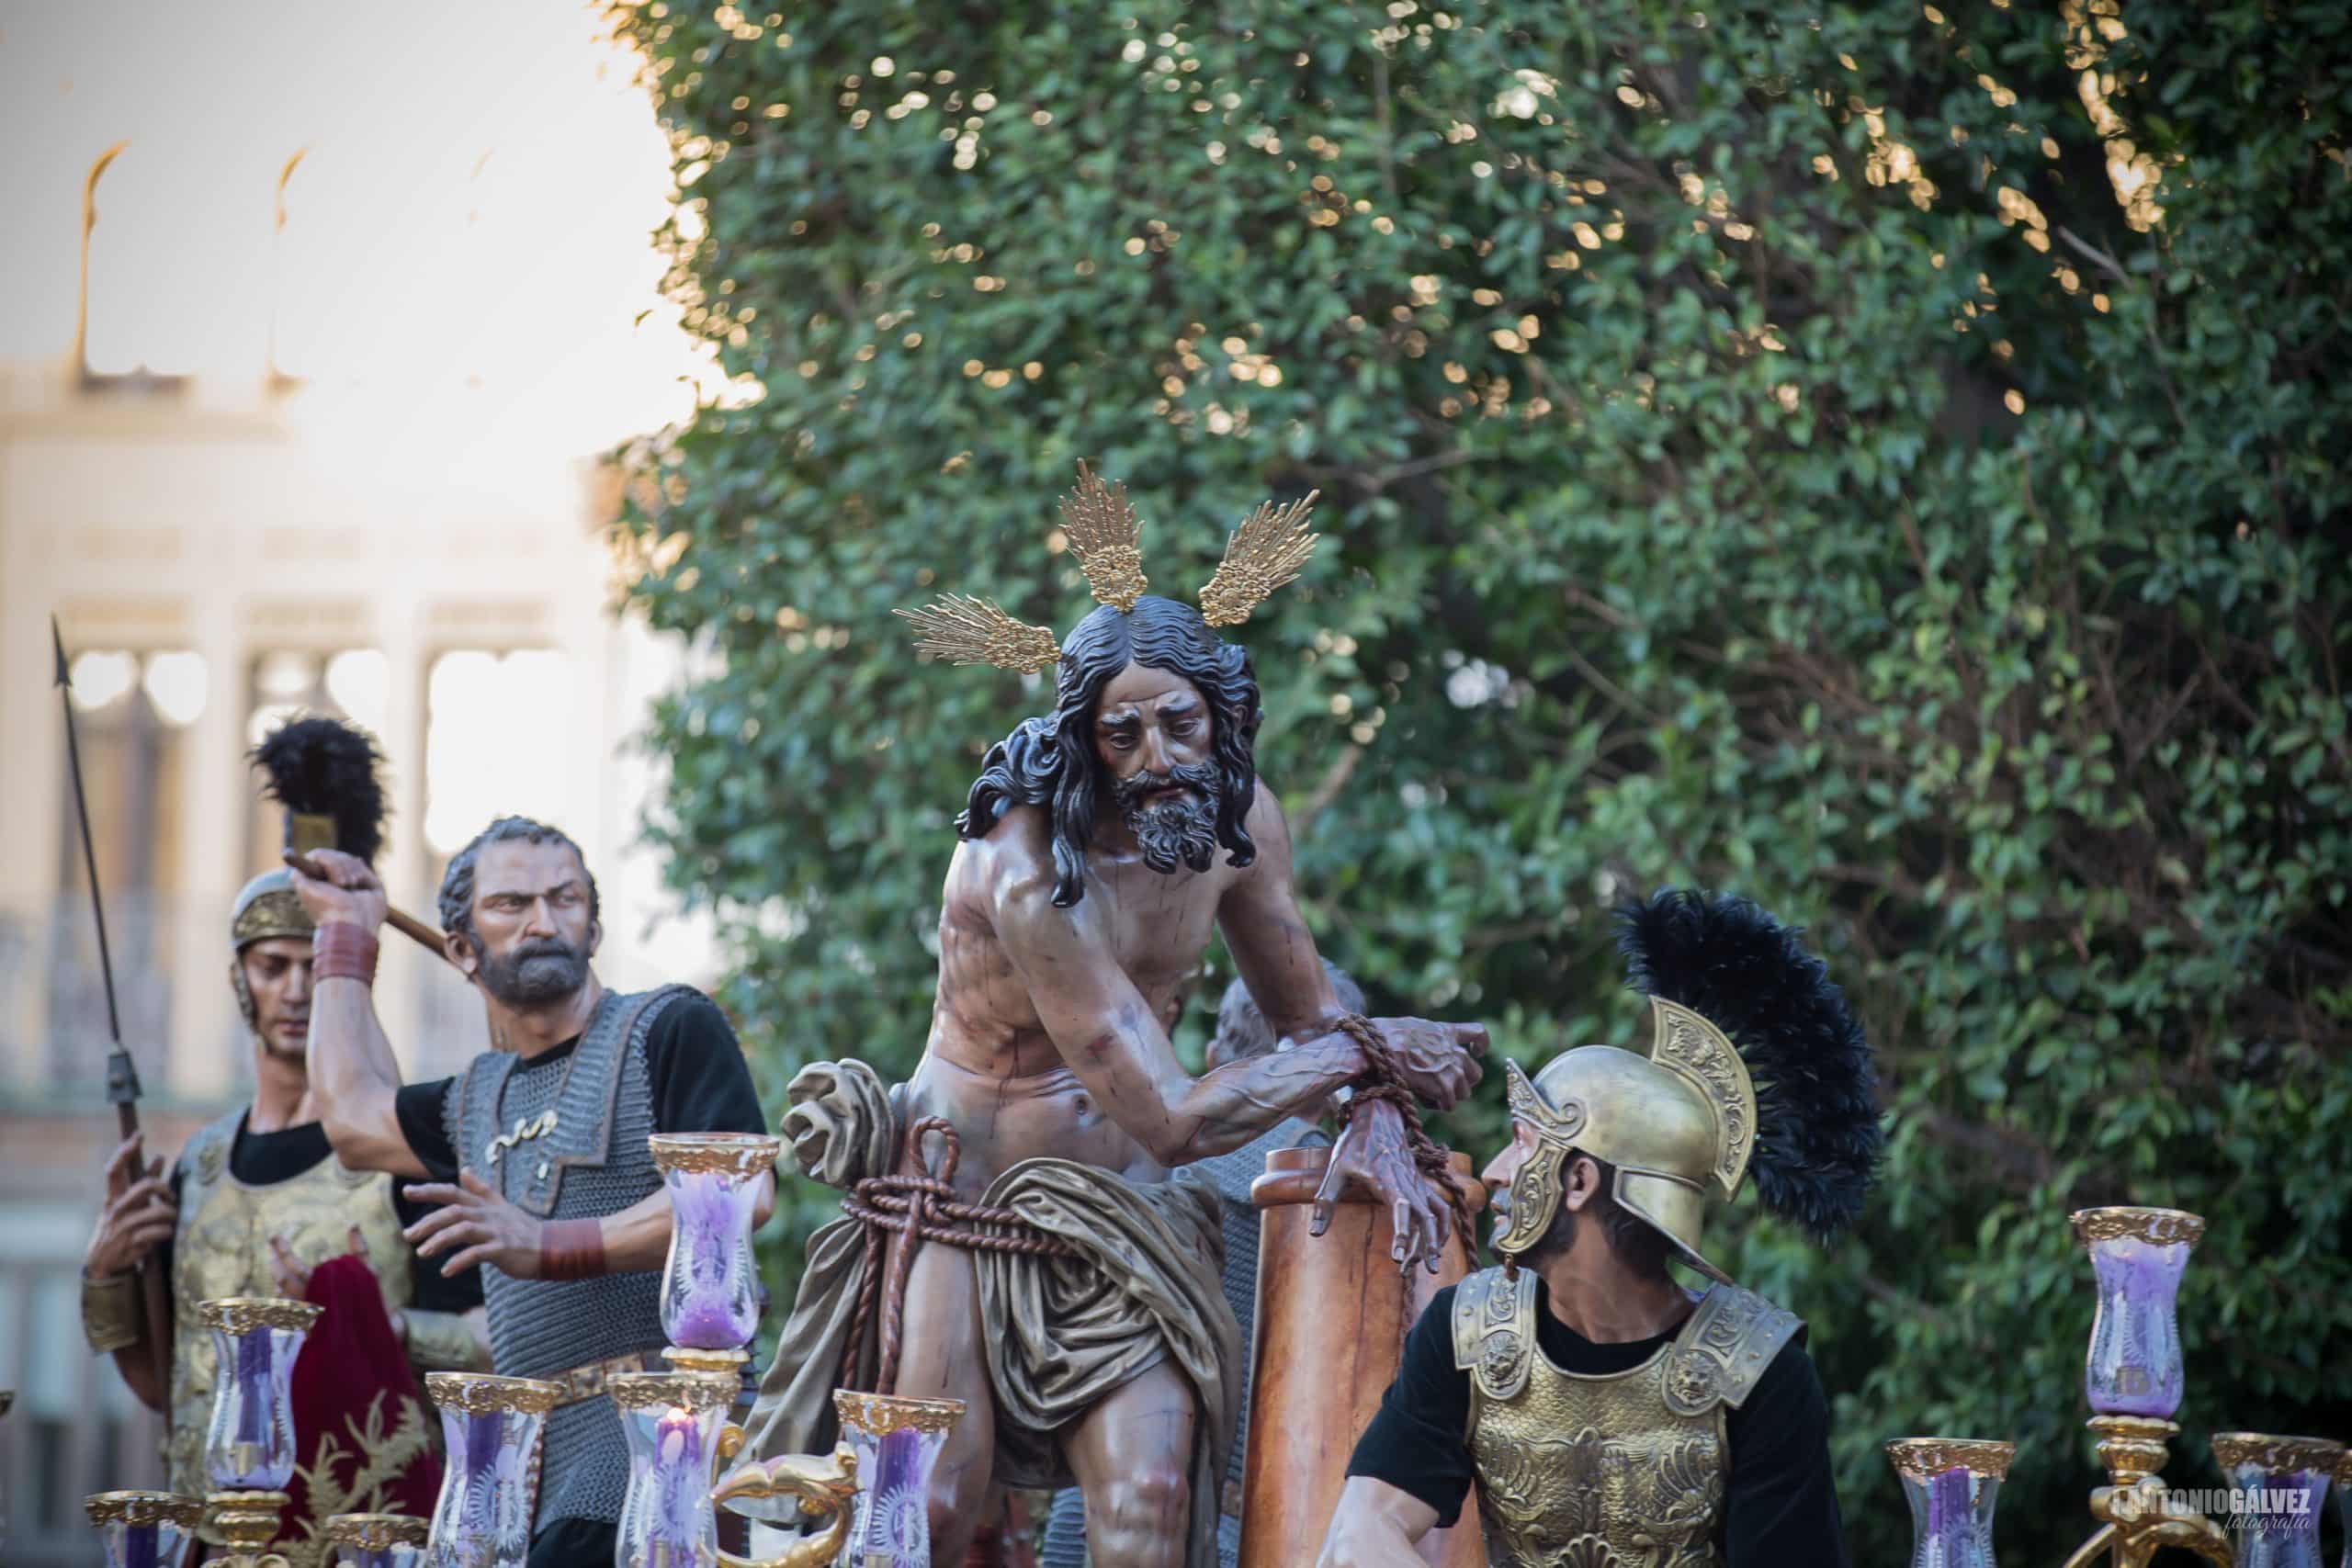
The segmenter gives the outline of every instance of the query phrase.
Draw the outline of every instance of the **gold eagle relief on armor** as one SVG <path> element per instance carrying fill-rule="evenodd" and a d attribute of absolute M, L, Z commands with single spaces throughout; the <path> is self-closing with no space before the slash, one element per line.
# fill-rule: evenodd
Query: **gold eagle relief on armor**
<path fill-rule="evenodd" d="M 1500 1568 L 1691 1568 L 1714 1562 L 1710 1534 L 1724 1496 L 1721 1442 L 1710 1430 L 1653 1430 L 1611 1438 L 1588 1425 L 1569 1436 L 1535 1437 L 1499 1433 L 1478 1445 L 1479 1492 L 1489 1561 Z"/>

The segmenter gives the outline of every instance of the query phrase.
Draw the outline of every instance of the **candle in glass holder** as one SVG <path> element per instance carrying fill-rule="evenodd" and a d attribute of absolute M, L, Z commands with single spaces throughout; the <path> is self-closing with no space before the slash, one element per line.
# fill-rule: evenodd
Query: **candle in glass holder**
<path fill-rule="evenodd" d="M 216 1354 L 215 1385 L 204 1450 L 209 1482 L 218 1491 L 282 1492 L 292 1476 L 297 1460 L 289 1387 L 294 1364 L 308 1332 L 323 1309 L 304 1302 L 248 1296 L 199 1303 L 198 1319 L 212 1335 Z"/>
<path fill-rule="evenodd" d="M 2183 1364 L 2176 1314 L 2177 1292 L 2190 1251 L 2204 1228 L 2201 1217 L 2177 1210 L 2134 1207 L 2110 1207 L 2078 1211 L 2071 1218 L 2095 1265 L 2098 1301 L 2086 1363 L 2086 1390 L 2089 1404 L 2097 1413 L 2169 1420 L 2182 1404 Z"/>
<path fill-rule="evenodd" d="M 433 1372 L 425 1376 L 427 1395 L 441 1412 L 447 1456 L 442 1484 L 432 1518 L 425 1562 L 429 1568 L 523 1568 L 529 1551 L 537 1453 L 546 1417 L 563 1391 L 557 1382 L 475 1373 Z"/>
<path fill-rule="evenodd" d="M 1998 1492 L 2014 1453 L 2014 1444 L 2004 1441 L 1929 1437 L 1895 1439 L 1885 1447 L 1903 1485 L 1915 1527 L 1911 1568 L 1996 1568 L 1991 1527 Z"/>
<path fill-rule="evenodd" d="M 922 1399 L 838 1390 L 833 1394 L 843 1445 L 853 1452 L 860 1482 L 846 1560 L 869 1568 L 931 1568 L 928 1505 L 933 1472 L 947 1438 L 966 1408 L 961 1400 Z"/>
<path fill-rule="evenodd" d="M 705 1372 L 616 1373 L 607 1384 L 629 1446 L 629 1477 L 617 1531 L 616 1562 L 624 1568 L 709 1568 L 718 1561 L 716 1507 L 711 1495 L 720 1435 L 739 1388 L 735 1376 Z"/>
<path fill-rule="evenodd" d="M 2229 1486 L 2243 1491 L 2253 1506 L 2233 1522 L 2237 1568 L 2321 1568 L 2320 1520 L 2331 1476 L 2346 1456 L 2345 1445 L 2327 1439 L 2246 1433 L 2216 1433 L 2211 1439 L 2212 1451 Z"/>
<path fill-rule="evenodd" d="M 665 1334 L 673 1347 L 728 1352 L 747 1345 L 756 1329 L 759 1312 L 758 1280 L 752 1243 L 753 1212 L 782 1144 L 774 1136 L 728 1134 L 652 1134 L 648 1143 L 654 1164 L 662 1170 L 672 1206 L 672 1236 L 663 1273 L 660 1308 Z"/>
<path fill-rule="evenodd" d="M 189 1553 L 204 1507 L 198 1500 L 167 1493 L 146 1491 L 116 1491 L 91 1495 L 85 1499 L 85 1513 L 100 1533 L 107 1568 L 179 1568 Z"/>

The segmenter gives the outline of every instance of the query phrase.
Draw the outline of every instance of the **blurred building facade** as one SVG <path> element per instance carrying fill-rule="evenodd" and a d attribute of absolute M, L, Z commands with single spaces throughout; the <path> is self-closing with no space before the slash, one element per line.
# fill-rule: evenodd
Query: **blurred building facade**
<path fill-rule="evenodd" d="M 605 534 L 619 496 L 613 471 L 558 440 L 497 440 L 499 423 L 535 397 L 453 358 L 424 379 L 355 397 L 288 371 L 267 311 L 245 317 L 263 335 L 228 357 L 243 369 L 187 372 L 141 352 L 141 323 L 178 332 L 201 303 L 135 297 L 173 270 L 130 197 L 108 189 L 122 149 L 111 146 L 83 167 L 80 232 L 55 233 L 46 265 L 77 268 L 70 346 L 0 359 L 0 1386 L 17 1390 L 15 1412 L 0 1425 L 0 1552 L 10 1564 L 96 1563 L 99 1555 L 80 1507 L 87 1492 L 159 1483 L 155 1423 L 80 1339 L 77 1278 L 116 1131 L 102 1089 L 108 1028 L 50 642 L 53 615 L 65 640 L 123 1033 L 142 1077 L 151 1151 L 174 1156 L 188 1132 L 250 1092 L 250 1047 L 229 987 L 226 910 L 243 880 L 278 863 L 278 821 L 259 801 L 244 754 L 268 726 L 301 710 L 349 716 L 379 738 L 392 812 L 379 868 L 397 903 L 429 919 L 447 857 L 494 816 L 515 811 L 557 823 L 581 841 L 603 888 L 607 941 L 599 969 L 615 985 L 708 979 L 715 964 L 705 927 L 677 916 L 636 832 L 659 769 L 628 744 L 654 695 L 675 680 L 682 649 L 611 614 L 615 570 Z M 480 1004 L 454 970 L 388 931 L 376 995 L 411 1078 L 453 1071 L 485 1044 Z M 119 221 L 137 254 L 107 255 L 107 223 Z M 278 232 L 295 157 L 277 165 Z"/>

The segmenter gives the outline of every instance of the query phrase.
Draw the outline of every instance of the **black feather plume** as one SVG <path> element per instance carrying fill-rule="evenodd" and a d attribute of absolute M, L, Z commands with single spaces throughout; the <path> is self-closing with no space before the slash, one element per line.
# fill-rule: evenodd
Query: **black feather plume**
<path fill-rule="evenodd" d="M 251 753 L 251 761 L 266 774 L 266 793 L 294 813 L 333 818 L 337 848 L 371 863 L 381 846 L 386 801 L 376 770 L 382 758 L 372 738 L 356 727 L 324 716 L 293 719 L 270 733 Z"/>
<path fill-rule="evenodd" d="M 1803 949 L 1797 935 L 1745 897 L 1667 888 L 1619 909 L 1620 941 L 1631 987 L 1701 1012 L 1734 1043 L 1754 1080 L 1758 1104 L 1758 1134 L 1750 1164 L 1761 1201 L 1825 1241 L 1855 1219 L 1874 1179 L 1882 1147 L 1872 1048 L 1821 960 Z"/>

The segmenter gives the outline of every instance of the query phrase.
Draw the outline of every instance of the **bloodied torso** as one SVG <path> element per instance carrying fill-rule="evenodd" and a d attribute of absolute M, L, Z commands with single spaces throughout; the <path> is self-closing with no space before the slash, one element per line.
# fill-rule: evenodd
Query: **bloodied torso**
<path fill-rule="evenodd" d="M 1022 884 L 1054 874 L 1045 813 L 1036 808 L 1012 810 L 985 840 L 960 842 L 947 876 L 939 931 L 940 975 L 932 1033 L 924 1057 L 908 1084 L 907 1120 L 936 1114 L 956 1125 L 962 1144 L 956 1186 L 977 1192 L 1003 1169 L 1027 1157 L 1051 1156 L 1148 1180 L 1166 1174 L 1080 1081 L 1046 1030 L 1034 987 L 1051 986 L 1052 976 L 1026 974 L 997 928 L 998 912 Z M 1080 923 L 1109 952 L 1162 1029 L 1171 1027 L 1216 926 L 1220 902 L 1246 871 L 1229 866 L 1222 853 L 1208 872 L 1159 873 L 1135 858 L 1091 853 L 1082 900 L 1053 915 Z M 1250 824 L 1255 832 L 1271 799 L 1262 789 Z"/>

